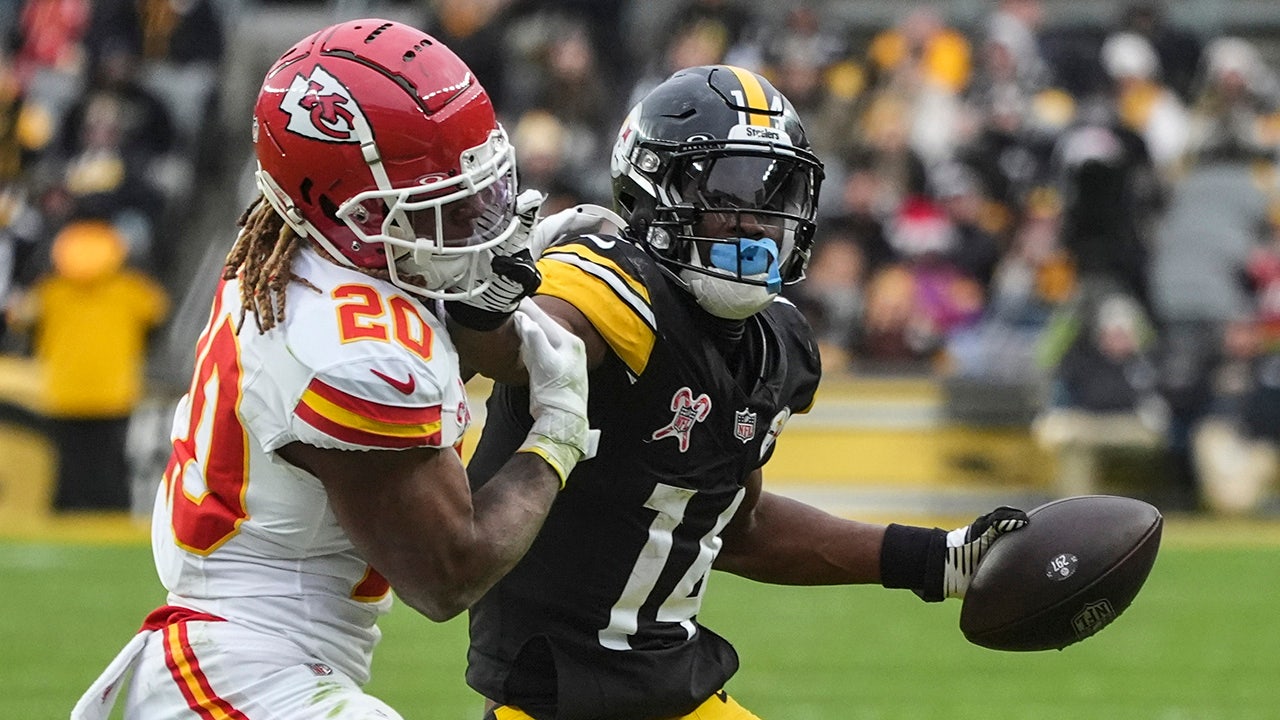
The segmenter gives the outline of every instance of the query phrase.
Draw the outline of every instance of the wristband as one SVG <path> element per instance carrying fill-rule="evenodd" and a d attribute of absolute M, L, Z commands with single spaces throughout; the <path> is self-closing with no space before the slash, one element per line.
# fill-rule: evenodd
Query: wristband
<path fill-rule="evenodd" d="M 931 529 L 890 523 L 885 530 L 880 555 L 881 584 L 887 588 L 901 588 L 910 589 L 927 602 L 943 601 L 943 576 L 946 557 L 946 532 L 938 528 Z"/>
<path fill-rule="evenodd" d="M 564 489 L 569 475 L 579 461 L 594 456 L 599 431 L 589 431 L 586 440 L 587 447 L 583 449 L 535 432 L 530 432 L 524 443 L 516 452 L 524 452 L 536 454 L 549 464 L 560 478 L 560 488 Z"/>
<path fill-rule="evenodd" d="M 559 457 L 560 453 L 552 452 L 551 449 L 543 445 L 535 444 L 520 447 L 516 452 L 519 453 L 529 453 L 534 454 L 542 458 L 555 472 L 559 479 L 559 488 L 563 490 L 567 481 L 567 473 L 565 472 L 563 463 Z"/>
<path fill-rule="evenodd" d="M 486 332 L 496 329 L 511 316 L 512 312 L 502 312 L 482 309 L 465 303 L 461 301 L 445 301 L 445 307 L 449 318 L 462 326 L 472 330 Z"/>

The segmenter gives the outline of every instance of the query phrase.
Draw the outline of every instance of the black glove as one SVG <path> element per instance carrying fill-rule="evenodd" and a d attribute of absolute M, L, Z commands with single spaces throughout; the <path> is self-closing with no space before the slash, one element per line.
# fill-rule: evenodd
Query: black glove
<path fill-rule="evenodd" d="M 949 533 L 938 528 L 931 529 L 893 524 L 886 529 L 881 552 L 881 581 L 886 588 L 910 588 L 924 600 L 931 602 L 964 597 L 982 555 L 1000 535 L 1020 529 L 1030 521 L 1023 510 L 1002 506 Z"/>
<path fill-rule="evenodd" d="M 449 301 L 445 303 L 449 316 L 460 325 L 474 330 L 487 331 L 498 327 L 515 311 L 521 299 L 533 294 L 541 283 L 541 276 L 529 247 L 530 234 L 545 196 L 535 190 L 525 190 L 516 198 L 516 215 L 519 225 L 509 238 L 494 249 L 488 288 L 480 293 L 464 300 Z"/>
<path fill-rule="evenodd" d="M 1000 535 L 1020 529 L 1030 522 L 1024 511 L 1003 506 L 976 519 L 970 525 L 951 531 L 946 537 L 946 559 L 943 570 L 942 584 L 943 594 L 945 598 L 963 598 L 968 588 L 981 557 Z"/>

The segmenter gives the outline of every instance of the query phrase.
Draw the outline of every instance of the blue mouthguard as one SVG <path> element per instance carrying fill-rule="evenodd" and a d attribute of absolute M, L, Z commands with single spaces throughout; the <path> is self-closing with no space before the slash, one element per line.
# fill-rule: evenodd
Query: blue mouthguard
<path fill-rule="evenodd" d="M 744 276 L 755 275 L 767 272 L 766 287 L 769 292 L 776 293 L 781 290 L 781 279 L 778 258 L 778 249 L 776 243 L 770 239 L 757 240 L 740 237 L 736 243 L 716 243 L 712 245 L 710 256 L 711 265 L 716 268 Z"/>

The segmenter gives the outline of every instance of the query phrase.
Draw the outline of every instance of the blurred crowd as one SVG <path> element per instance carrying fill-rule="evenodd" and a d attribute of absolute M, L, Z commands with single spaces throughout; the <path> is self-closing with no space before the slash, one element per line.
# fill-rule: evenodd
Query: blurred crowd
<path fill-rule="evenodd" d="M 195 182 L 207 160 L 217 73 L 223 58 L 223 17 L 211 0 L 28 0 L 4 4 L 0 23 L 0 345 L 2 352 L 32 356 L 40 367 L 44 416 L 58 456 L 58 476 L 52 503 L 57 511 L 130 508 L 128 434 L 131 418 L 147 393 L 145 372 L 152 332 L 166 317 L 170 300 L 163 284 L 181 284 L 185 279 L 173 276 L 173 251 L 183 229 L 176 220 L 194 197 Z"/>
<path fill-rule="evenodd" d="M 822 337 L 830 371 L 923 373 L 989 388 L 1040 387 L 1038 413 L 1067 408 L 1102 414 L 1129 414 L 1165 437 L 1170 483 L 1192 496 L 1207 477 L 1229 477 L 1217 505 L 1250 507 L 1275 469 L 1280 420 L 1280 78 L 1256 42 L 1175 25 L 1157 1 L 1118 5 L 1108 22 L 1067 26 L 1047 24 L 1042 0 L 987 0 L 981 18 L 958 23 L 933 4 L 904 5 L 895 22 L 881 28 L 852 24 L 828 2 L 735 0 L 437 0 L 407 6 L 419 24 L 463 56 L 489 90 L 517 149 L 522 185 L 549 192 L 546 213 L 581 202 L 609 203 L 608 152 L 624 113 L 647 89 L 679 67 L 724 62 L 765 74 L 794 103 L 826 168 L 817 242 L 807 281 L 786 290 Z M 0 293 L 13 322 L 25 291 L 50 272 L 53 238 L 71 223 L 107 221 L 126 245 L 128 263 L 180 288 L 171 249 L 181 238 L 171 215 L 192 200 L 192 187 L 209 153 L 227 13 L 215 0 L 28 0 L 6 4 L 0 22 L 7 40 L 0 61 Z M 0 328 L 0 348 L 25 353 L 29 346 Z"/>

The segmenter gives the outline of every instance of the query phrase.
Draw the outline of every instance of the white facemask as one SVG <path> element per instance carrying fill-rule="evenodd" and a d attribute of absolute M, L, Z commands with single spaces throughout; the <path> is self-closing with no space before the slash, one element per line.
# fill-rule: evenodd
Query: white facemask
<path fill-rule="evenodd" d="M 749 284 L 682 268 L 680 275 L 700 306 L 709 313 L 720 318 L 732 320 L 740 320 L 751 316 L 768 306 L 777 295 L 765 286 Z M 752 279 L 765 280 L 765 273 L 748 277 Z"/>
<path fill-rule="evenodd" d="M 489 274 L 490 252 L 471 254 L 453 254 L 449 255 L 432 253 L 427 250 L 407 251 L 401 248 L 387 247 L 388 251 L 398 252 L 394 268 L 398 276 L 420 276 L 429 288 L 450 291 L 464 291 L 478 287 Z"/>

